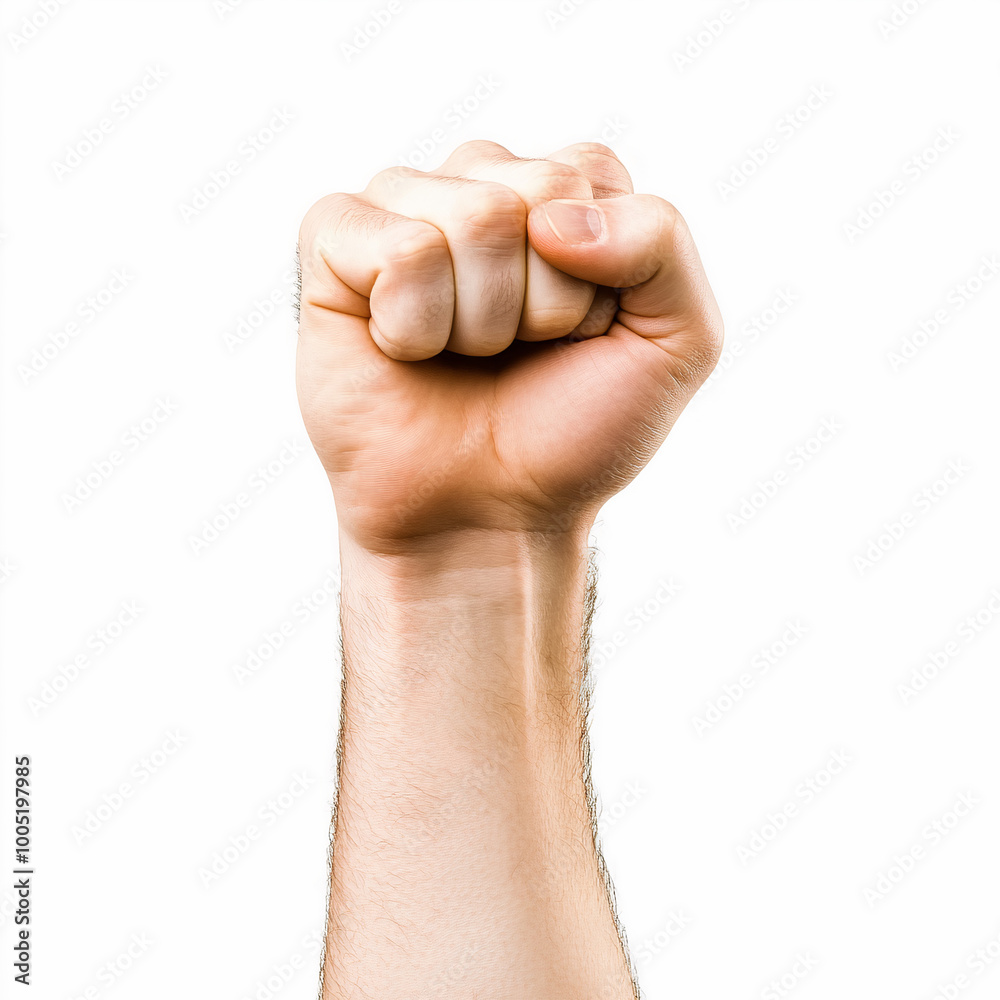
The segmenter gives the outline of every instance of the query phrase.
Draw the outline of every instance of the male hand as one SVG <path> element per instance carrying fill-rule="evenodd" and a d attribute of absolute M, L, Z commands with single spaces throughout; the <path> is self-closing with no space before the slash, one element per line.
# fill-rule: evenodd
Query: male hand
<path fill-rule="evenodd" d="M 600 506 L 643 468 L 718 359 L 723 335 L 720 314 L 687 226 L 675 208 L 656 195 L 633 194 L 630 176 L 611 150 L 595 143 L 577 143 L 542 159 L 520 159 L 496 143 L 477 141 L 461 145 L 438 170 L 426 173 L 401 166 L 382 171 L 362 193 L 329 195 L 312 206 L 300 228 L 302 287 L 297 383 L 305 424 L 333 485 L 341 529 L 364 549 L 392 554 L 413 541 L 470 529 L 559 533 L 589 525 Z"/>

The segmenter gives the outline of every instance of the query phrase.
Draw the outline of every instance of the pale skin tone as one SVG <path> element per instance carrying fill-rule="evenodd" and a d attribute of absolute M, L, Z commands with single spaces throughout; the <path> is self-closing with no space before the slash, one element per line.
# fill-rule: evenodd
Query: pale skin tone
<path fill-rule="evenodd" d="M 495 143 L 477 141 L 461 145 L 436 172 L 396 168 L 378 174 L 363 192 L 322 198 L 308 213 L 299 232 L 303 275 L 297 381 L 306 427 L 333 486 L 340 535 L 344 672 L 339 776 L 323 999 L 460 997 L 464 1000 L 630 1000 L 635 991 L 595 846 L 585 767 L 583 682 L 589 533 L 599 508 L 645 465 L 720 355 L 722 322 L 687 225 L 661 197 L 633 193 L 629 174 L 610 149 L 592 143 L 572 145 L 541 159 L 521 159 Z"/>

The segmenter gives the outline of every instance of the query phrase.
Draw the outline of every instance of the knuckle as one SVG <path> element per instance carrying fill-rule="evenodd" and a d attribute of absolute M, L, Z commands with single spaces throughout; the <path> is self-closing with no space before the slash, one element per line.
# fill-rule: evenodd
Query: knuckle
<path fill-rule="evenodd" d="M 421 174 L 413 168 L 402 166 L 392 166 L 384 169 L 376 173 L 371 179 L 365 190 L 366 196 L 382 201 L 392 196 L 404 182 L 410 179 L 416 174 Z"/>
<path fill-rule="evenodd" d="M 615 153 L 608 147 L 600 143 L 592 142 L 577 144 L 571 148 L 570 157 L 574 163 L 590 180 L 593 186 L 618 195 L 633 192 L 632 180 L 627 170 Z"/>
<path fill-rule="evenodd" d="M 312 242 L 328 215 L 330 202 L 337 195 L 326 195 L 313 203 L 304 214 L 299 227 L 298 237 L 301 251 L 305 253 L 312 246 Z"/>
<path fill-rule="evenodd" d="M 332 233 L 336 231 L 338 221 L 349 209 L 350 196 L 343 193 L 336 193 L 323 196 L 311 205 L 304 215 L 299 227 L 298 238 L 299 256 L 305 274 L 326 261 L 325 252 L 334 241 Z"/>
<path fill-rule="evenodd" d="M 569 148 L 579 155 L 610 157 L 618 162 L 617 154 L 609 147 L 603 143 L 587 141 L 574 144 Z"/>
<path fill-rule="evenodd" d="M 493 163 L 508 159 L 512 156 L 507 149 L 498 143 L 488 140 L 477 139 L 464 142 L 457 147 L 448 158 L 447 162 L 466 166 L 476 163 Z"/>
<path fill-rule="evenodd" d="M 299 235 L 300 241 L 310 236 L 315 228 L 319 219 L 325 216 L 326 212 L 325 207 L 333 195 L 326 195 L 313 203 L 304 214 L 299 227 Z"/>
<path fill-rule="evenodd" d="M 432 225 L 415 220 L 408 220 L 398 224 L 398 231 L 387 247 L 385 253 L 385 263 L 387 267 L 403 265 L 415 271 L 431 270 L 450 263 L 448 245 L 443 233 Z"/>
<path fill-rule="evenodd" d="M 660 233 L 672 242 L 676 241 L 676 237 L 683 234 L 685 229 L 684 220 L 675 206 L 670 202 L 658 196 L 645 196 L 651 200 L 651 206 L 654 210 Z"/>
<path fill-rule="evenodd" d="M 592 197 L 591 184 L 583 171 L 571 165 L 543 159 L 540 163 L 540 197 L 546 200 L 554 198 L 571 198 L 588 199 Z"/>
<path fill-rule="evenodd" d="M 525 239 L 526 230 L 526 211 L 520 196 L 510 188 L 498 183 L 477 182 L 462 189 L 453 206 L 453 221 L 460 238 L 464 242 L 506 246 L 512 242 Z"/>

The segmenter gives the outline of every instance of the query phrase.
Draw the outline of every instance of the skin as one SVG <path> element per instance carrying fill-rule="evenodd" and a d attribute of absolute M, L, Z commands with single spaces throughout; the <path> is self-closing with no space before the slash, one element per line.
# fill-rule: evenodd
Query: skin
<path fill-rule="evenodd" d="M 685 221 L 663 198 L 633 193 L 630 176 L 610 148 L 590 143 L 569 146 L 544 159 L 522 160 L 494 142 L 471 142 L 459 147 L 437 172 L 395 168 L 382 172 L 361 193 L 329 195 L 310 208 L 300 230 L 302 286 L 297 382 L 304 422 L 333 487 L 340 538 L 345 669 L 323 998 L 632 998 L 636 993 L 595 841 L 587 767 L 585 658 L 589 532 L 599 508 L 646 464 L 720 356 L 722 320 Z"/>

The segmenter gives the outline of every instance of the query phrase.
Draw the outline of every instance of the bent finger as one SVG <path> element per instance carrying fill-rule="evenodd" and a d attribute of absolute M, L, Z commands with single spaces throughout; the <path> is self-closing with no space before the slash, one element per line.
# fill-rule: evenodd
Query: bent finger
<path fill-rule="evenodd" d="M 581 171 L 571 165 L 547 159 L 520 158 L 499 144 L 482 140 L 460 144 L 436 173 L 502 184 L 516 192 L 524 204 L 526 212 L 542 202 L 556 198 L 590 198 L 593 194 L 590 183 Z M 594 299 L 595 286 L 565 274 L 542 259 L 530 243 L 526 249 L 525 289 L 523 307 L 516 335 L 518 339 L 529 341 L 554 339 L 568 334 L 583 321 Z"/>
<path fill-rule="evenodd" d="M 443 233 L 451 257 L 455 292 L 452 328 L 446 349 L 458 353 L 477 356 L 495 355 L 511 344 L 515 336 L 523 303 L 525 278 L 526 210 L 516 193 L 502 184 L 428 174 L 402 166 L 380 172 L 369 185 L 362 197 L 379 208 L 428 223 Z"/>
<path fill-rule="evenodd" d="M 302 305 L 370 319 L 370 331 L 375 343 L 387 356 L 399 360 L 417 360 L 434 356 L 444 349 L 450 335 L 454 297 L 454 284 L 451 261 L 444 235 L 430 224 L 371 206 L 353 194 L 334 194 L 318 201 L 306 216 L 300 231 L 303 288 Z M 346 343 L 345 349 L 365 351 L 360 343 Z M 357 330 L 356 324 L 342 324 L 342 329 Z"/>

